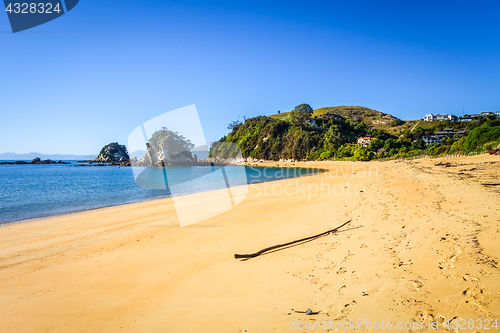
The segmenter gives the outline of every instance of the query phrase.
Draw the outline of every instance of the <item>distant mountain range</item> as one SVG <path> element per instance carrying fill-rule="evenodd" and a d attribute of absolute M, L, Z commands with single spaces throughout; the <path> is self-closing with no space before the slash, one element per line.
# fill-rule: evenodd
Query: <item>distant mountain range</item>
<path fill-rule="evenodd" d="M 34 152 L 29 153 L 25 154 L 18 154 L 9 152 L 7 153 L 0 154 L 0 160 L 31 160 L 36 157 L 38 157 L 42 160 L 50 159 L 53 160 L 89 160 L 94 159 L 97 155 L 83 155 L 61 154 L 45 154 Z"/>
<path fill-rule="evenodd" d="M 147 152 L 148 151 L 138 150 L 136 151 L 135 151 L 131 153 L 129 153 L 130 160 L 131 159 L 135 158 L 134 157 L 138 159 L 139 161 Z"/>
<path fill-rule="evenodd" d="M 83 155 L 61 154 L 44 154 L 36 152 L 33 152 L 25 154 L 20 154 L 9 152 L 0 154 L 0 160 L 12 160 L 16 161 L 21 160 L 26 160 L 30 161 L 36 157 L 38 157 L 42 160 L 48 159 L 57 161 L 60 160 L 91 160 L 95 159 L 98 155 Z M 130 158 L 135 158 L 140 159 L 148 152 L 140 150 L 138 150 L 129 154 Z M 208 151 L 193 151 L 194 154 L 198 154 L 198 159 L 204 159 L 208 157 Z"/>

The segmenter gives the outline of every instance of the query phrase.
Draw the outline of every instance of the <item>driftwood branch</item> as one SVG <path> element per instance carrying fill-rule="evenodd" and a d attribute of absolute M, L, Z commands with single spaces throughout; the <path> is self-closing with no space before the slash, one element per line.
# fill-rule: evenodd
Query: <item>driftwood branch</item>
<path fill-rule="evenodd" d="M 286 243 L 268 247 L 252 254 L 236 254 L 234 255 L 235 259 L 238 259 L 253 258 L 263 254 L 266 252 L 283 247 L 302 242 L 315 239 L 335 232 L 342 227 L 351 222 L 351 219 L 343 224 L 335 228 L 325 232 L 312 236 L 309 237 L 296 240 Z"/>

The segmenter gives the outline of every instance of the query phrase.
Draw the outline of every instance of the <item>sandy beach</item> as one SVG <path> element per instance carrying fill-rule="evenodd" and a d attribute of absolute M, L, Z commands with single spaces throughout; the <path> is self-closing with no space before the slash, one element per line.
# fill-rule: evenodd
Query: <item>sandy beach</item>
<path fill-rule="evenodd" d="M 359 322 L 423 323 L 422 327 L 393 329 L 402 332 L 447 331 L 441 325 L 449 320 L 500 319 L 500 199 L 500 156 L 481 155 L 451 159 L 375 162 L 331 162 L 297 163 L 293 165 L 323 168 L 329 170 L 318 175 L 251 185 L 246 198 L 236 207 L 220 215 L 192 225 L 180 227 L 171 198 L 78 213 L 0 227 L 0 331 L 5 332 L 236 332 L 347 331 L 334 323 Z M 349 224 L 334 234 L 247 260 L 234 260 L 234 253 L 252 253 L 264 248 L 327 231 L 350 220 Z M 438 322 L 439 330 L 429 329 L 429 321 Z M 360 332 L 375 330 L 363 325 L 356 328 Z M 315 322 L 324 324 L 321 328 L 309 329 Z M 306 316 L 307 308 L 319 313 Z M 268 163 L 273 166 L 292 163 Z"/>

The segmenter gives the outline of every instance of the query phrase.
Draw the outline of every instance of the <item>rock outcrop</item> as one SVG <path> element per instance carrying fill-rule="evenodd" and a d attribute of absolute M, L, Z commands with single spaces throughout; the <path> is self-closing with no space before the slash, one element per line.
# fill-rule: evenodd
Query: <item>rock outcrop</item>
<path fill-rule="evenodd" d="M 91 161 L 91 163 L 126 164 L 131 160 L 128 154 L 127 149 L 124 145 L 119 145 L 116 141 L 107 145 L 102 148 L 99 154 L 95 159 Z"/>
<path fill-rule="evenodd" d="M 34 164 L 45 164 L 43 165 L 50 164 L 70 164 L 70 162 L 65 162 L 60 160 L 58 161 L 51 160 L 49 159 L 45 160 L 41 160 L 39 157 L 35 157 L 31 162 L 24 161 L 4 162 L 0 162 L 0 165 L 15 165 Z"/>
<path fill-rule="evenodd" d="M 183 166 L 196 165 L 198 161 L 196 155 L 193 156 L 190 151 L 184 151 L 173 154 L 168 154 L 168 149 L 164 148 L 157 151 L 150 146 L 149 145 L 147 153 L 139 160 L 135 161 L 131 161 L 131 166 L 146 166 L 150 167 L 169 166 Z"/>

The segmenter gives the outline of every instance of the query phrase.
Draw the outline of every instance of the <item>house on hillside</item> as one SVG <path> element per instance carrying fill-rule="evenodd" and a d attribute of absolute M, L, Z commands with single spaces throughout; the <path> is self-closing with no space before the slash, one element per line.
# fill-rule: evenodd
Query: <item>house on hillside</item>
<path fill-rule="evenodd" d="M 488 111 L 484 111 L 486 112 L 481 112 L 478 114 L 467 114 L 462 117 L 460 117 L 459 121 L 462 122 L 466 122 L 481 118 L 482 117 L 493 116 L 500 117 L 500 111 L 492 111 L 494 112 Z"/>
<path fill-rule="evenodd" d="M 462 117 L 459 118 L 459 122 L 468 122 L 477 119 L 482 115 L 478 114 L 467 114 Z"/>
<path fill-rule="evenodd" d="M 376 138 L 372 137 L 360 137 L 359 139 L 358 137 L 357 144 L 359 145 L 368 146 L 372 140 L 376 140 Z"/>
<path fill-rule="evenodd" d="M 462 137 L 466 135 L 466 131 L 464 130 L 455 131 L 451 128 L 447 128 L 442 131 L 438 131 L 434 133 L 434 135 L 437 139 L 441 139 L 446 137 L 450 138 L 455 136 L 456 135 Z"/>
<path fill-rule="evenodd" d="M 453 121 L 458 119 L 457 118 L 455 115 L 445 114 L 444 115 L 440 114 L 426 114 L 423 119 L 425 121 L 438 121 L 449 120 Z"/>
<path fill-rule="evenodd" d="M 436 138 L 436 136 L 432 135 L 425 135 L 427 136 L 423 136 L 422 139 L 424 141 L 425 145 L 428 145 L 433 143 L 443 141 L 441 140 Z"/>

